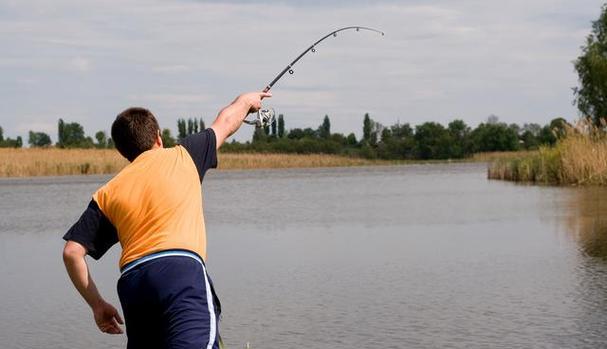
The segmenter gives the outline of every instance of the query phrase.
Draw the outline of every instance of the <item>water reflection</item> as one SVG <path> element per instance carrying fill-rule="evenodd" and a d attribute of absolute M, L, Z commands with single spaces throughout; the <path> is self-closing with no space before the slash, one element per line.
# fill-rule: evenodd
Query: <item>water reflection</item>
<path fill-rule="evenodd" d="M 581 250 L 586 256 L 607 259 L 607 214 L 607 189 L 603 188 L 579 188 L 581 189 L 572 190 L 570 200 L 567 205 L 568 212 L 566 220 L 567 228 L 573 235 L 578 243 Z"/>
<path fill-rule="evenodd" d="M 607 318 L 604 311 L 607 307 L 607 286 L 605 282 L 607 274 L 607 225 L 607 217 L 605 213 L 607 209 L 607 188 L 575 188 L 570 190 L 565 203 L 566 214 L 565 225 L 567 230 L 576 242 L 581 253 L 576 266 L 572 273 L 576 281 L 577 286 L 572 294 L 570 311 L 575 320 L 571 329 L 578 333 L 583 333 L 583 342 L 572 341 L 568 338 L 560 338 L 559 342 L 570 344 L 574 347 L 600 348 L 605 347 L 605 341 L 604 330 L 607 326 Z"/>

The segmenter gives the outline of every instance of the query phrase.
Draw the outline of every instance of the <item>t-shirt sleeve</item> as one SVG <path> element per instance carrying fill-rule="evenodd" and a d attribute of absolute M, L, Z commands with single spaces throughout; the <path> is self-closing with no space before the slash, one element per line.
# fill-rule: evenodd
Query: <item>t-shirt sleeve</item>
<path fill-rule="evenodd" d="M 196 166 L 201 183 L 202 182 L 204 175 L 208 169 L 217 167 L 216 136 L 212 128 L 208 128 L 203 131 L 189 136 L 180 141 L 180 143 L 188 152 L 192 158 Z"/>
<path fill-rule="evenodd" d="M 95 201 L 92 199 L 87 208 L 76 223 L 75 223 L 62 238 L 67 241 L 74 241 L 82 245 L 87 249 L 87 253 L 96 260 L 103 256 L 118 240 L 117 232 L 115 228 L 109 220 L 105 216 Z"/>

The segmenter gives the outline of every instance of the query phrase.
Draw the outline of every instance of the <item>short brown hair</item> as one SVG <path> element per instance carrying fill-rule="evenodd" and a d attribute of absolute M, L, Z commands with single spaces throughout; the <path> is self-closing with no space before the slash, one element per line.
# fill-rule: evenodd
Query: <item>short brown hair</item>
<path fill-rule="evenodd" d="M 148 109 L 137 107 L 133 107 L 125 110 L 118 115 L 112 125 L 111 136 L 117 150 L 126 158 L 131 162 L 142 153 L 152 148 L 156 141 L 159 133 L 159 126 L 157 121 L 153 114 Z"/>

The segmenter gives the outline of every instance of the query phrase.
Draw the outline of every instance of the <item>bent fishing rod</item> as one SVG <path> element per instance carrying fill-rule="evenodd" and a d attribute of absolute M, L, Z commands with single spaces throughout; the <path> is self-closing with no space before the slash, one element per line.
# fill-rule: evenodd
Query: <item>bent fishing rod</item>
<path fill-rule="evenodd" d="M 294 74 L 293 66 L 305 55 L 310 52 L 316 52 L 316 46 L 329 37 L 337 37 L 337 33 L 348 30 L 355 30 L 358 32 L 362 30 L 374 32 L 383 35 L 384 37 L 385 33 L 379 30 L 373 28 L 361 26 L 351 26 L 338 29 L 324 36 L 315 42 L 300 54 L 279 73 L 263 90 L 263 92 L 269 92 L 272 87 L 288 72 L 290 75 Z M 250 125 L 253 125 L 258 128 L 266 127 L 273 123 L 275 119 L 275 115 L 274 110 L 270 108 L 271 109 L 260 109 L 256 114 L 255 119 L 245 119 L 244 122 Z"/>

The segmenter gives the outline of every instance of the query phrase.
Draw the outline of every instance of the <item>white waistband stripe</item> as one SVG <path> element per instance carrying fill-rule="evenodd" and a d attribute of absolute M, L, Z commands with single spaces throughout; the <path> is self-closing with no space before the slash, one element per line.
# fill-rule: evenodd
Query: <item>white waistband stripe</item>
<path fill-rule="evenodd" d="M 128 264 L 121 272 L 123 275 L 137 266 L 148 261 L 164 257 L 177 256 L 182 256 L 189 257 L 198 261 L 204 268 L 204 265 L 198 256 L 195 255 L 195 254 L 184 251 L 166 251 L 152 254 L 141 258 L 135 261 Z"/>

